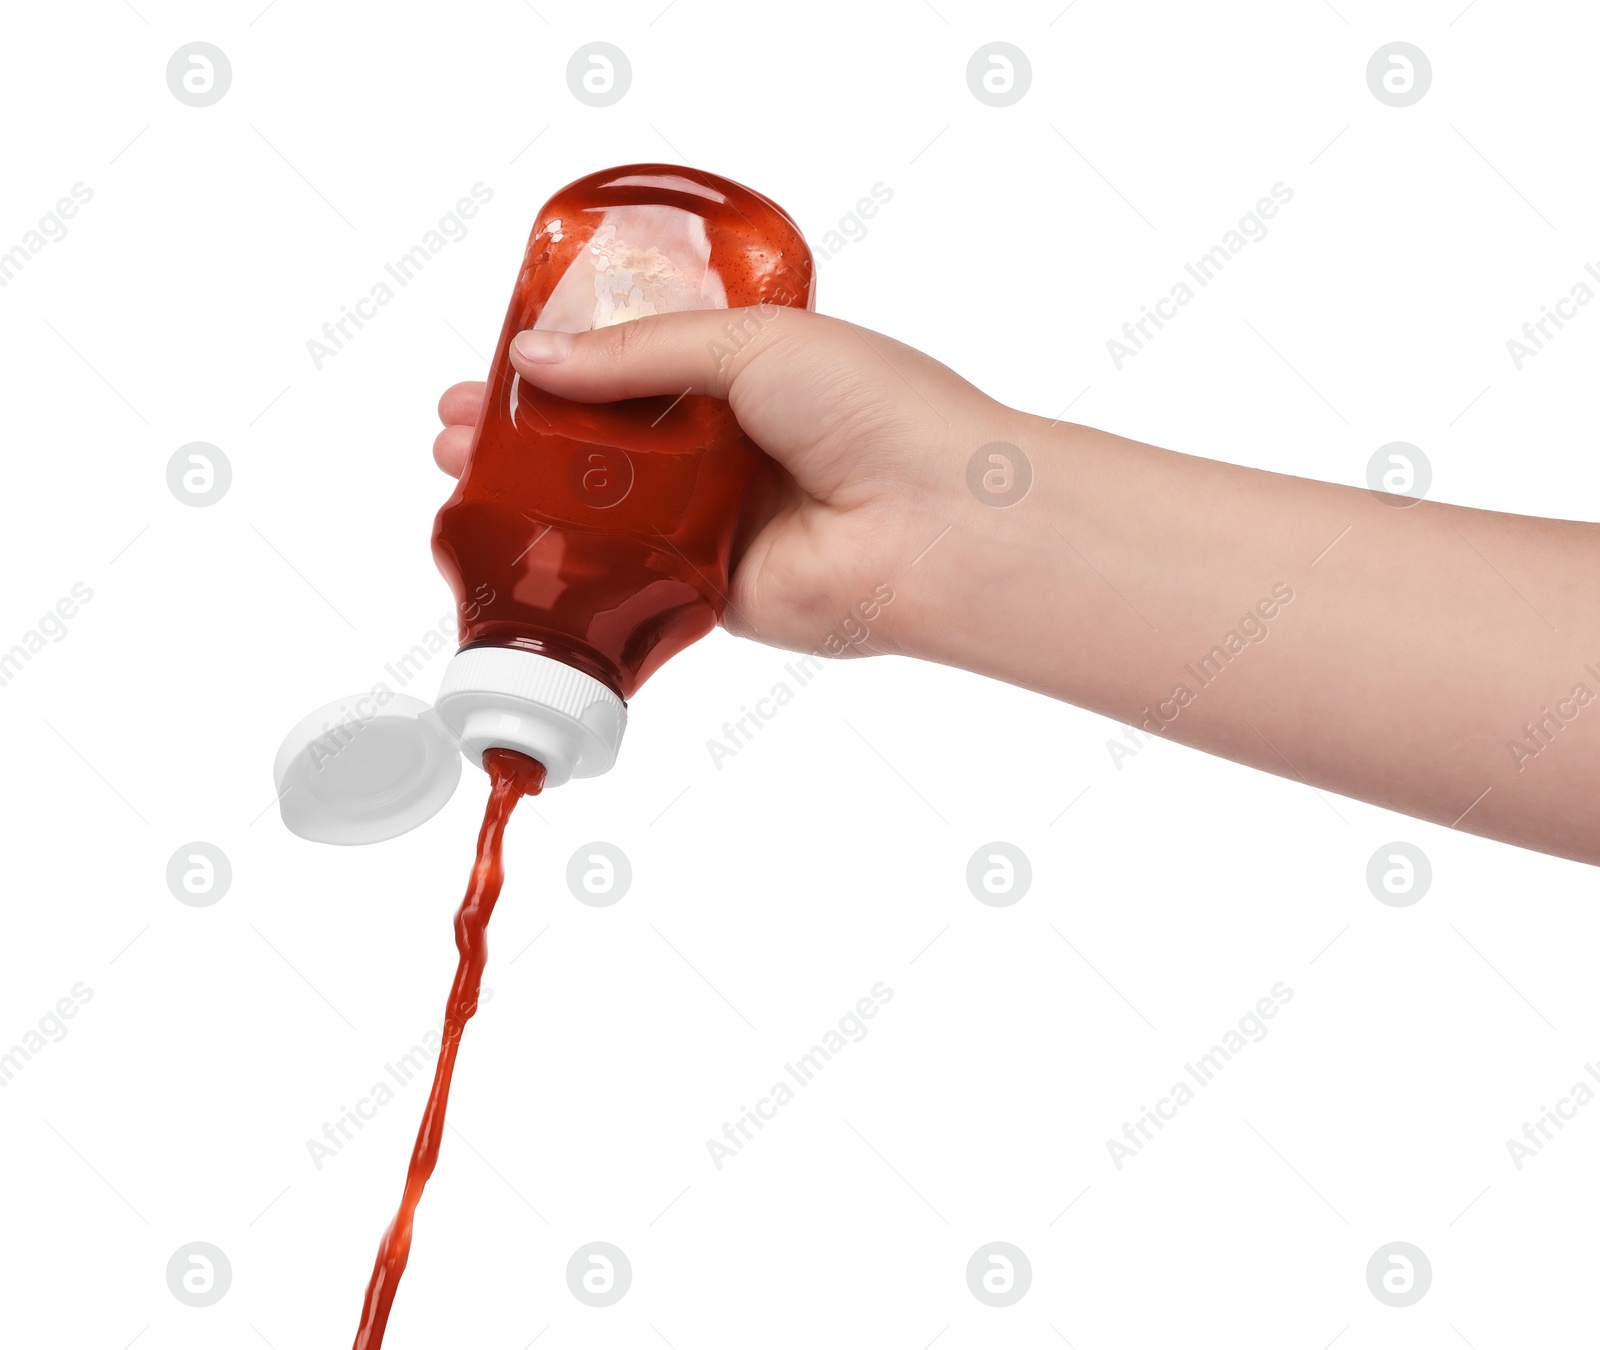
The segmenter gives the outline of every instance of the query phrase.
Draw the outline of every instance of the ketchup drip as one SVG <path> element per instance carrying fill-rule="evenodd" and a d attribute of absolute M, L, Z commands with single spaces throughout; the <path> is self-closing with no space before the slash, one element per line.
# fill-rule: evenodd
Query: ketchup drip
<path fill-rule="evenodd" d="M 503 885 L 502 843 L 506 826 L 519 797 L 537 794 L 544 786 L 546 767 L 531 758 L 507 749 L 490 749 L 482 762 L 491 779 L 491 791 L 478 841 L 476 857 L 468 888 L 454 921 L 458 963 L 447 1003 L 442 1041 L 435 1074 L 410 1161 L 401 1203 L 381 1242 L 364 1301 L 353 1350 L 380 1350 L 391 1308 L 409 1254 L 415 1211 L 437 1162 L 456 1056 L 465 1024 L 476 1013 L 487 954 L 486 929 Z"/>

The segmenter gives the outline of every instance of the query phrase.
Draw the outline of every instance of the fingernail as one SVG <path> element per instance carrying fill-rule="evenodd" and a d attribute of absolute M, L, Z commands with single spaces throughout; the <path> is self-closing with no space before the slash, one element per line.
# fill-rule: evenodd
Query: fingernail
<path fill-rule="evenodd" d="M 570 335 L 562 332 L 538 330 L 528 330 L 518 334 L 513 340 L 513 347 L 517 355 L 525 361 L 539 364 L 560 362 L 570 356 L 573 343 Z"/>

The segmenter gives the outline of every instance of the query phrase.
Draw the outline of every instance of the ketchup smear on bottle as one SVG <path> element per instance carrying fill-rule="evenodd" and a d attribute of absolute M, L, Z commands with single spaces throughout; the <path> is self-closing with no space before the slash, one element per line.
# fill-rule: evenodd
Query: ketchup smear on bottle
<path fill-rule="evenodd" d="M 391 1307 L 409 1255 L 415 1211 L 437 1162 L 456 1056 L 466 1022 L 476 1013 L 487 954 L 486 929 L 504 882 L 502 847 L 505 829 L 518 798 L 539 793 L 547 775 L 542 763 L 507 749 L 491 749 L 484 754 L 484 766 L 491 779 L 491 791 L 480 833 L 471 878 L 454 923 L 459 960 L 446 1007 L 443 1037 L 435 1074 L 410 1161 L 400 1205 L 382 1240 L 365 1296 L 353 1350 L 380 1350 Z"/>

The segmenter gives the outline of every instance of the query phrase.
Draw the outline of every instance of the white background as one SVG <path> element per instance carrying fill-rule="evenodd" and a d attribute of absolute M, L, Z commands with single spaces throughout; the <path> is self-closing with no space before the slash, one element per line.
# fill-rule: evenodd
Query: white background
<path fill-rule="evenodd" d="M 788 207 L 815 245 L 880 181 L 894 198 L 820 273 L 820 307 L 919 345 L 1018 407 L 1200 453 L 1356 485 L 1382 442 L 1421 445 L 1440 500 L 1591 518 L 1600 499 L 1592 398 L 1600 309 L 1587 311 L 1519 373 L 1504 344 L 1600 260 L 1592 139 L 1600 26 L 1590 6 L 1497 0 L 1048 3 L 572 4 L 502 0 L 447 6 L 96 2 L 8 7 L 0 76 L 6 147 L 0 250 L 15 244 L 79 181 L 94 199 L 0 291 L 8 479 L 0 646 L 10 647 L 80 581 L 94 598 L 1 692 L 9 885 L 0 955 L 0 1049 L 21 1040 L 78 981 L 94 996 L 0 1091 L 0 1341 L 21 1347 L 344 1346 L 402 1177 L 424 1090 L 413 1084 L 319 1171 L 306 1146 L 439 1018 L 454 958 L 450 936 L 485 792 L 476 770 L 438 818 L 394 843 L 345 851 L 301 842 L 277 821 L 269 766 L 282 732 L 318 703 L 375 682 L 451 608 L 427 541 L 448 484 L 429 460 L 439 391 L 483 374 L 535 210 L 571 178 L 630 160 L 685 162 L 744 181 Z M 619 768 L 517 810 L 481 1015 L 467 1034 L 442 1161 L 425 1201 L 390 1346 L 866 1346 L 1498 1346 L 1590 1343 L 1599 1104 L 1517 1171 L 1505 1144 L 1599 1059 L 1594 871 L 1420 823 L 1160 743 L 1113 762 L 1114 723 L 955 671 L 887 659 L 830 666 L 720 770 L 705 742 L 781 676 L 786 655 L 717 634 L 676 659 L 638 696 Z M 1121 372 L 1104 345 L 1279 181 L 1295 193 L 1269 230 Z M 1278 981 L 1295 995 L 1252 1046 L 1120 1172 L 1105 1146 Z M 721 1172 L 705 1145 L 879 980 L 894 1001 Z M 320 372 L 305 345 L 479 181 L 493 202 Z M 567 1257 L 593 1239 L 621 1246 L 635 1270 L 626 1298 L 597 1311 L 568 1292 Z M 623 848 L 635 881 L 612 908 L 579 905 L 564 883 L 568 857 L 592 839 Z M 1426 98 L 1394 110 L 1367 89 L 1367 58 L 1392 39 L 1420 45 L 1434 66 Z M 629 54 L 633 86 L 612 108 L 585 107 L 566 86 L 568 56 L 595 39 Z M 1012 907 L 979 905 L 964 880 L 969 856 L 994 839 L 1028 853 L 1033 885 Z M 168 1256 L 197 1239 L 228 1253 L 233 1284 L 212 1308 L 185 1307 L 167 1289 Z M 1033 86 L 1009 109 L 984 106 L 965 84 L 971 53 L 1001 39 L 1029 54 Z M 213 107 L 186 107 L 166 87 L 167 58 L 195 39 L 227 52 L 233 83 Z M 219 445 L 234 469 L 227 496 L 198 510 L 168 492 L 166 462 L 187 441 Z M 1373 852 L 1397 839 L 1426 851 L 1433 886 L 1410 908 L 1378 904 L 1364 878 Z M 198 839 L 227 854 L 233 885 L 213 907 L 179 905 L 164 880 L 173 851 Z M 968 1292 L 967 1258 L 995 1239 L 1029 1254 L 1033 1287 L 1003 1310 Z M 1368 1292 L 1368 1257 L 1396 1239 L 1428 1253 L 1432 1288 L 1403 1310 Z M 431 697 L 442 659 L 405 691 Z"/>

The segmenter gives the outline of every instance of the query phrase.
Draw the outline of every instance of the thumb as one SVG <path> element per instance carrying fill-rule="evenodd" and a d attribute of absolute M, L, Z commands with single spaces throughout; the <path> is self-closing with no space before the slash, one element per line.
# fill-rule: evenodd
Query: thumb
<path fill-rule="evenodd" d="M 654 395 L 700 394 L 730 400 L 738 383 L 745 380 L 779 348 L 818 334 L 812 325 L 829 323 L 820 316 L 781 305 L 764 304 L 747 308 L 688 311 L 650 316 L 583 333 L 527 330 L 513 337 L 509 353 L 511 364 L 525 380 L 556 395 L 582 402 L 599 402 Z"/>

